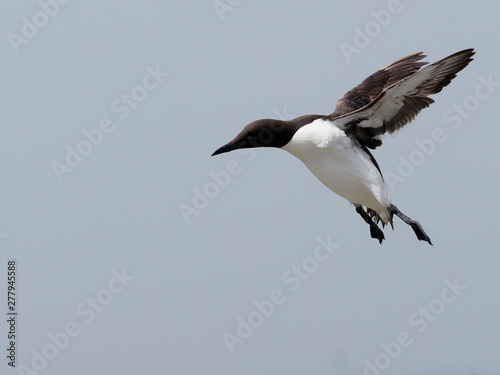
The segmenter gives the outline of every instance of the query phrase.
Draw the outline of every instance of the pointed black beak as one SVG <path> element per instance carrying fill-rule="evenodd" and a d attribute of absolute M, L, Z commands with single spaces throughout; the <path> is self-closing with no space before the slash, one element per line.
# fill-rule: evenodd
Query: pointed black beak
<path fill-rule="evenodd" d="M 235 142 L 234 144 L 230 142 L 224 145 L 215 151 L 211 156 L 213 156 L 224 153 L 232 151 L 238 149 L 245 148 L 249 147 L 247 142 L 245 141 Z"/>
<path fill-rule="evenodd" d="M 214 156 L 219 154 L 228 152 L 233 150 L 234 148 L 232 144 L 231 143 L 227 143 L 215 151 L 211 156 Z"/>

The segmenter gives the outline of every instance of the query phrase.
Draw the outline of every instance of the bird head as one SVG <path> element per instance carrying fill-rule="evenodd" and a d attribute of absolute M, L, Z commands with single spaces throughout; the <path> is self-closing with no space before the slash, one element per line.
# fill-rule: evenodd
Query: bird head
<path fill-rule="evenodd" d="M 243 128 L 243 129 L 233 140 L 216 150 L 212 155 L 213 156 L 238 149 L 246 148 L 265 147 L 275 147 L 280 148 L 289 142 L 293 135 L 294 131 L 292 132 L 287 127 L 285 121 L 273 119 L 262 119 L 250 123 Z"/>

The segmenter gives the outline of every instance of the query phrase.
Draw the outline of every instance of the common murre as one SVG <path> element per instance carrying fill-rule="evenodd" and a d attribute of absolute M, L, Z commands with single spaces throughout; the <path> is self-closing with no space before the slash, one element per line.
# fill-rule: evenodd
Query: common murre
<path fill-rule="evenodd" d="M 371 237 L 383 241 L 385 236 L 377 224 L 381 221 L 383 227 L 389 222 L 393 228 L 393 215 L 397 216 L 407 224 L 411 226 L 419 240 L 423 240 L 432 245 L 431 241 L 420 224 L 403 214 L 391 201 L 385 188 L 385 183 L 380 169 L 370 150 L 382 145 L 382 136 L 386 131 L 390 134 L 411 122 L 420 111 L 434 102 L 428 95 L 439 93 L 463 69 L 472 61 L 474 49 L 467 49 L 451 55 L 431 65 L 421 61 L 426 56 L 421 52 L 404 57 L 391 63 L 367 78 L 340 98 L 333 113 L 329 115 L 304 115 L 289 121 L 271 119 L 261 119 L 248 124 L 233 140 L 215 151 L 212 156 L 242 148 L 267 147 L 282 148 L 301 160 L 318 179 L 331 190 L 351 202 L 370 228 Z"/>

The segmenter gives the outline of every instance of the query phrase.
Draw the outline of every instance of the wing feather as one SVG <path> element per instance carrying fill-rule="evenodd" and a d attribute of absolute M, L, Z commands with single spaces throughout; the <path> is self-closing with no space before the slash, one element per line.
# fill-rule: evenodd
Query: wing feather
<path fill-rule="evenodd" d="M 419 61 L 426 57 L 420 52 L 399 59 L 387 65 L 368 77 L 353 89 L 345 93 L 337 102 L 335 110 L 330 116 L 336 118 L 361 108 L 373 101 L 383 90 L 397 82 L 417 72 L 421 67 L 428 63 Z"/>
<path fill-rule="evenodd" d="M 390 85 L 383 88 L 378 95 L 362 107 L 336 117 L 332 114 L 329 118 L 348 134 L 357 138 L 359 142 L 368 147 L 374 149 L 382 144 L 381 136 L 386 132 L 392 133 L 406 125 L 414 119 L 420 111 L 434 102 L 428 95 L 436 94 L 449 84 L 456 74 L 467 66 L 472 60 L 474 53 L 473 49 L 467 49 L 449 56 L 433 64 L 429 65 Z"/>

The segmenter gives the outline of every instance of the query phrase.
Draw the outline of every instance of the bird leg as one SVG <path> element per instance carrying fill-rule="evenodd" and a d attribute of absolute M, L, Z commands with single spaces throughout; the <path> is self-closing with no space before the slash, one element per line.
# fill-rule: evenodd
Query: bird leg
<path fill-rule="evenodd" d="M 378 239 L 379 243 L 382 244 L 382 242 L 385 238 L 385 237 L 382 231 L 377 225 L 371 218 L 368 214 L 368 213 L 364 211 L 362 206 L 356 206 L 356 212 L 361 215 L 365 222 L 370 225 L 370 234 L 372 238 Z"/>
<path fill-rule="evenodd" d="M 391 205 L 390 209 L 392 214 L 394 214 L 407 224 L 411 226 L 416 235 L 419 240 L 423 240 L 427 242 L 431 245 L 433 244 L 418 221 L 413 220 L 402 213 L 395 205 Z"/>

